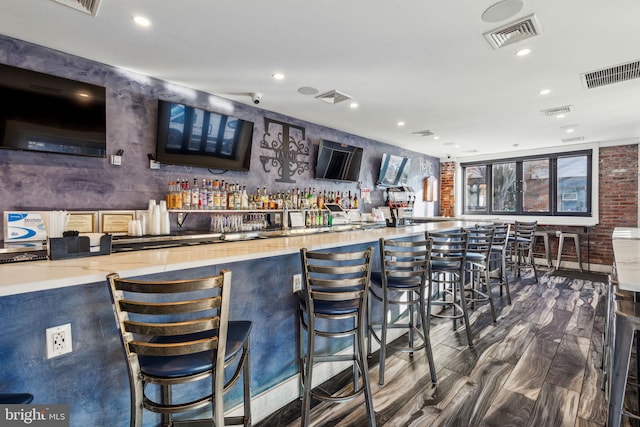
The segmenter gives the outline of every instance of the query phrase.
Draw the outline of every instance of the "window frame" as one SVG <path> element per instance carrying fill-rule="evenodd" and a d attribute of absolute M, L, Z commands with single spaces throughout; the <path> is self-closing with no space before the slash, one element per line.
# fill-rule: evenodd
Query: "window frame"
<path fill-rule="evenodd" d="M 535 154 L 517 157 L 501 158 L 460 163 L 462 174 L 462 181 L 464 186 L 467 167 L 486 166 L 486 183 L 487 187 L 486 194 L 486 210 L 479 212 L 466 210 L 466 188 L 462 188 L 462 214 L 472 216 L 492 215 L 538 217 L 544 216 L 563 217 L 593 217 L 592 203 L 594 191 L 593 184 L 594 180 L 593 173 L 593 149 Z M 575 212 L 559 211 L 557 202 L 558 198 L 558 159 L 566 157 L 582 157 L 586 157 L 587 164 L 586 169 L 587 174 L 586 191 L 586 212 Z M 523 210 L 524 196 L 523 190 L 524 180 L 523 162 L 534 160 L 549 160 L 549 175 L 548 196 L 549 210 L 545 212 L 527 212 Z M 516 183 L 517 199 L 515 211 L 499 211 L 493 209 L 493 166 L 507 163 L 516 163 Z"/>

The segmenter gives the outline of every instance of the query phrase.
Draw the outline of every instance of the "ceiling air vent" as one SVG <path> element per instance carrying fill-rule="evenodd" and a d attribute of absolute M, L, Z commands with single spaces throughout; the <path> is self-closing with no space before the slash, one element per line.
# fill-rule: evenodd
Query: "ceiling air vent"
<path fill-rule="evenodd" d="M 53 0 L 53 1 L 70 7 L 93 16 L 97 14 L 101 0 Z"/>
<path fill-rule="evenodd" d="M 540 30 L 534 14 L 531 15 L 484 34 L 484 36 L 489 43 L 494 49 L 498 49 L 508 45 L 513 44 L 540 34 Z"/>
<path fill-rule="evenodd" d="M 590 89 L 637 78 L 640 77 L 640 60 L 614 66 L 581 74 L 581 79 L 584 87 Z"/>
<path fill-rule="evenodd" d="M 565 105 L 567 106 L 556 107 L 548 109 L 542 110 L 541 111 L 542 114 L 546 116 L 556 116 L 560 114 L 566 114 L 571 112 L 571 105 Z"/>
<path fill-rule="evenodd" d="M 418 135 L 423 137 L 435 135 L 434 134 L 432 131 L 428 130 L 421 130 L 423 131 L 418 131 L 411 133 L 414 135 Z"/>
<path fill-rule="evenodd" d="M 352 97 L 344 93 L 334 90 L 327 92 L 316 96 L 316 98 L 328 103 L 332 104 L 336 104 L 343 101 L 347 100 L 352 99 Z"/>

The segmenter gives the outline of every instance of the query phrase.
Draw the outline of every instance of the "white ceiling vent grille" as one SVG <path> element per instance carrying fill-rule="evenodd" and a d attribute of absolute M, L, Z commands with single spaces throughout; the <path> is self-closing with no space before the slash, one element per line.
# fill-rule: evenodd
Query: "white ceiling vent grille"
<path fill-rule="evenodd" d="M 100 4 L 101 0 L 53 0 L 53 1 L 67 6 L 96 17 Z"/>
<path fill-rule="evenodd" d="M 328 103 L 332 104 L 336 104 L 353 98 L 345 93 L 340 92 L 336 90 L 333 90 L 316 96 L 316 98 Z"/>
<path fill-rule="evenodd" d="M 484 36 L 489 43 L 495 50 L 530 38 L 540 34 L 540 29 L 534 14 L 532 14 L 526 17 L 502 27 L 483 34 Z"/>
<path fill-rule="evenodd" d="M 581 79 L 584 87 L 590 89 L 633 79 L 640 77 L 640 60 L 614 66 L 581 74 Z"/>
<path fill-rule="evenodd" d="M 567 106 L 556 107 L 548 109 L 542 110 L 541 111 L 542 114 L 546 116 L 556 116 L 560 114 L 566 114 L 571 112 L 571 105 L 565 105 Z"/>
<path fill-rule="evenodd" d="M 432 131 L 428 130 L 423 130 L 421 131 L 417 131 L 412 133 L 412 134 L 422 136 L 422 137 L 431 136 L 435 134 Z"/>

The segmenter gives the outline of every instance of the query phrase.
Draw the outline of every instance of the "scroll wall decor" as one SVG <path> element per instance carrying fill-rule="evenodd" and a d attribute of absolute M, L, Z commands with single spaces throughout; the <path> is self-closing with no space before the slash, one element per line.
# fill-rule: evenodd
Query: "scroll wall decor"
<path fill-rule="evenodd" d="M 300 175 L 304 172 L 309 170 L 309 146 L 305 138 L 305 128 L 266 118 L 265 119 L 265 132 L 263 138 L 260 142 L 260 148 L 271 151 L 272 155 L 261 155 L 260 158 L 264 172 L 269 173 L 276 167 L 279 178 L 275 182 L 296 183 L 296 181 L 291 178 L 296 175 Z"/>

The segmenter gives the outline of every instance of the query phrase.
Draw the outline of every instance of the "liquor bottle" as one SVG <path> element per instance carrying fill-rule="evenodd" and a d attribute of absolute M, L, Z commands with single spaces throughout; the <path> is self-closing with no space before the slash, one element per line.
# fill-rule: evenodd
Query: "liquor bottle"
<path fill-rule="evenodd" d="M 227 209 L 227 190 L 226 185 L 224 180 L 221 180 L 220 193 L 220 209 L 224 210 Z"/>
<path fill-rule="evenodd" d="M 351 193 L 351 191 L 349 191 L 348 205 L 348 209 L 353 209 L 353 197 Z"/>
<path fill-rule="evenodd" d="M 255 196 L 254 197 L 255 205 L 255 209 L 259 210 L 263 209 L 262 200 L 262 198 L 260 194 L 260 190 L 259 187 L 257 187 Z"/>
<path fill-rule="evenodd" d="M 207 209 L 207 200 L 208 196 L 207 181 L 206 179 L 203 179 L 201 183 L 201 187 L 199 191 L 200 195 L 200 200 L 199 205 L 200 209 Z"/>
<path fill-rule="evenodd" d="M 269 209 L 269 197 L 267 193 L 266 187 L 263 187 L 262 200 L 262 208 L 265 209 Z"/>
<path fill-rule="evenodd" d="M 294 189 L 292 195 L 292 208 L 295 209 L 299 209 L 298 189 Z"/>
<path fill-rule="evenodd" d="M 184 180 L 182 183 L 182 193 L 183 205 L 183 209 L 191 209 L 191 194 L 188 180 Z"/>
<path fill-rule="evenodd" d="M 335 203 L 339 205 L 341 204 L 341 196 L 339 191 L 338 191 L 335 199 Z"/>
<path fill-rule="evenodd" d="M 242 189 L 238 182 L 236 182 L 235 187 L 235 200 L 234 209 L 239 210 L 241 209 L 242 205 Z"/>
<path fill-rule="evenodd" d="M 182 192 L 181 187 L 179 182 L 173 182 L 173 209 L 183 209 L 182 196 Z"/>
<path fill-rule="evenodd" d="M 353 209 L 358 209 L 359 207 L 359 202 L 357 196 L 357 194 L 354 194 L 353 207 Z"/>
<path fill-rule="evenodd" d="M 200 201 L 198 184 L 197 179 L 198 178 L 194 178 L 193 182 L 193 186 L 191 190 L 191 209 L 199 209 L 199 205 Z"/>
<path fill-rule="evenodd" d="M 213 189 L 213 209 L 221 209 L 220 190 L 220 188 L 218 180 L 214 180 Z"/>
<path fill-rule="evenodd" d="M 242 189 L 241 204 L 241 209 L 245 209 L 245 210 L 249 208 L 249 200 L 248 195 L 246 191 L 246 185 L 244 185 Z"/>
<path fill-rule="evenodd" d="M 214 195 L 215 197 L 214 189 L 213 180 L 209 179 L 207 182 L 207 209 L 212 210 L 214 209 Z"/>

